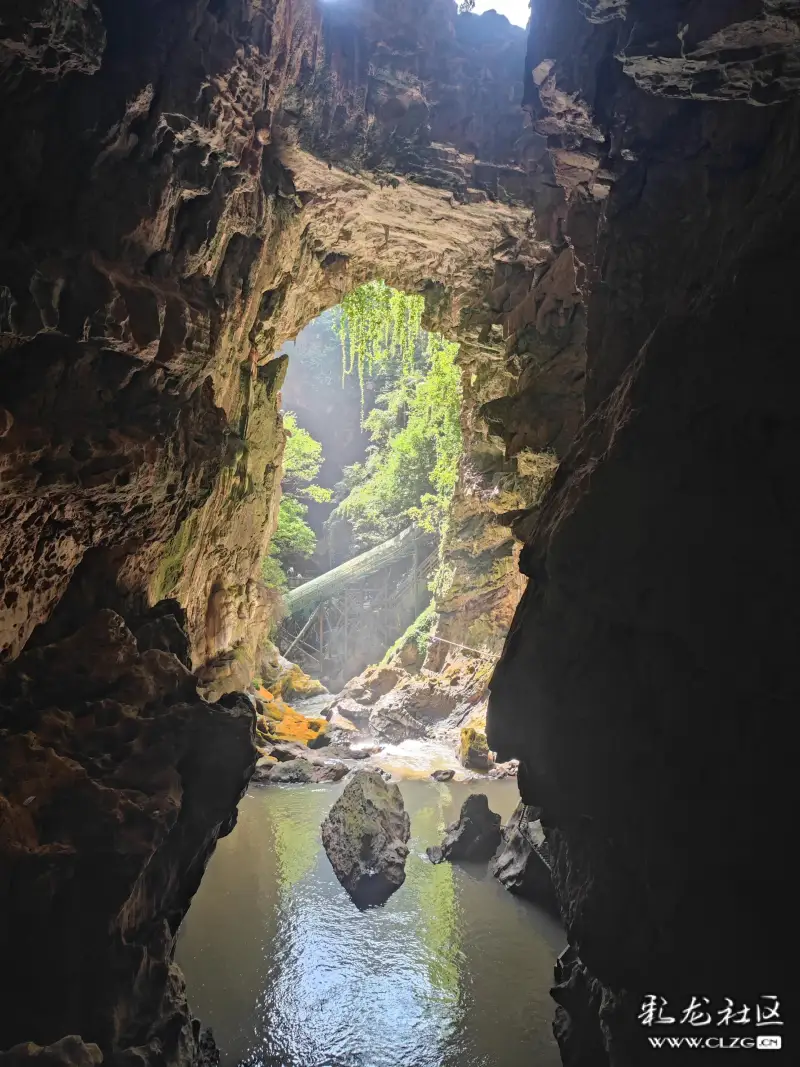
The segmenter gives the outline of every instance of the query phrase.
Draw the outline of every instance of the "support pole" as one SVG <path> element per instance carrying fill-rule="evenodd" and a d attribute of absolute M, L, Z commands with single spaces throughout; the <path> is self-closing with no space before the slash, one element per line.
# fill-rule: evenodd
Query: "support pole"
<path fill-rule="evenodd" d="M 415 538 L 414 546 L 412 568 L 413 608 L 414 606 L 414 620 L 418 617 L 420 612 L 419 605 L 418 573 L 419 561 L 419 547 L 418 542 Z"/>
<path fill-rule="evenodd" d="M 305 624 L 299 633 L 292 641 L 283 654 L 287 659 L 289 654 L 292 650 L 301 640 L 309 629 L 312 623 L 322 608 L 322 605 L 318 605 Z"/>
<path fill-rule="evenodd" d="M 348 639 L 349 635 L 348 630 L 348 607 L 349 597 L 348 592 L 345 588 L 344 597 L 344 627 L 343 670 L 347 671 L 348 655 Z"/>

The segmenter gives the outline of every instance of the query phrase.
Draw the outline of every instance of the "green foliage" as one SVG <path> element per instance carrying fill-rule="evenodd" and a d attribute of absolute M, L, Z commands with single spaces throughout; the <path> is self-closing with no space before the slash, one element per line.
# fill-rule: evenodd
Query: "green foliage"
<path fill-rule="evenodd" d="M 312 483 L 319 473 L 323 460 L 321 443 L 315 440 L 310 433 L 299 425 L 295 413 L 287 411 L 284 415 L 284 428 L 288 431 L 284 456 L 284 471 L 283 484 L 286 489 L 280 503 L 278 524 L 270 546 L 269 554 L 262 561 L 262 578 L 268 587 L 285 591 L 289 586 L 283 569 L 291 556 L 310 557 L 315 552 L 317 540 L 315 533 L 305 518 L 309 507 L 298 498 L 302 496 L 318 502 L 331 501 L 332 491 Z"/>
<path fill-rule="evenodd" d="M 303 496 L 320 503 L 329 502 L 332 497 L 332 491 L 312 483 L 319 473 L 323 462 L 322 444 L 313 438 L 307 430 L 299 426 L 296 414 L 292 412 L 286 412 L 283 417 L 284 427 L 288 434 L 284 453 L 283 468 L 283 485 L 289 494 Z"/>
<path fill-rule="evenodd" d="M 288 432 L 283 461 L 283 482 L 293 488 L 313 481 L 319 473 L 322 463 L 322 445 L 312 437 L 308 431 L 298 425 L 297 417 L 294 412 L 285 412 L 283 418 L 284 429 Z"/>
<path fill-rule="evenodd" d="M 347 295 L 342 302 L 338 330 L 342 346 L 343 375 L 357 371 L 361 388 L 363 409 L 365 373 L 373 374 L 375 367 L 398 361 L 404 369 L 413 370 L 417 345 L 421 332 L 421 322 L 424 309 L 424 298 L 417 295 L 408 295 L 392 288 L 382 281 L 374 281 L 361 286 Z"/>
<path fill-rule="evenodd" d="M 262 578 L 265 584 L 270 588 L 276 589 L 284 592 L 288 590 L 288 582 L 282 566 L 277 558 L 271 554 L 266 556 L 262 560 Z"/>
<path fill-rule="evenodd" d="M 316 535 L 305 519 L 309 507 L 293 496 L 286 495 L 281 499 L 277 529 L 272 540 L 270 554 L 280 558 L 295 554 L 308 557 L 312 555 L 316 547 Z"/>
<path fill-rule="evenodd" d="M 382 394 L 363 423 L 372 442 L 366 463 L 354 465 L 345 471 L 344 486 L 347 494 L 331 517 L 348 519 L 358 538 L 366 544 L 377 544 L 413 523 L 432 534 L 441 532 L 457 479 L 458 462 L 462 447 L 460 420 L 460 375 L 455 360 L 459 346 L 430 334 L 422 366 L 405 364 L 399 379 Z"/>
<path fill-rule="evenodd" d="M 315 485 L 308 485 L 303 491 L 303 495 L 318 503 L 326 503 L 332 500 L 333 493 L 330 489 Z"/>
<path fill-rule="evenodd" d="M 431 632 L 436 619 L 436 612 L 433 603 L 430 603 L 404 633 L 387 652 L 382 662 L 387 665 L 397 653 L 398 654 L 407 643 L 413 640 L 417 648 L 421 660 L 425 657 Z"/>

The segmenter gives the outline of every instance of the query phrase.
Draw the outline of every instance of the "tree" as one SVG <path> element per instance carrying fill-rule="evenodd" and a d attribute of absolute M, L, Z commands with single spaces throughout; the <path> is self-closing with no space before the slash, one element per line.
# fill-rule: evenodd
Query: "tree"
<path fill-rule="evenodd" d="M 297 415 L 293 412 L 286 412 L 283 416 L 283 424 L 287 437 L 283 460 L 283 482 L 294 485 L 312 481 L 318 475 L 322 462 L 322 445 L 312 437 L 308 431 L 298 426 Z"/>
<path fill-rule="evenodd" d="M 282 559 L 291 555 L 309 557 L 314 553 L 316 546 L 316 535 L 305 519 L 309 507 L 291 495 L 284 495 L 280 502 L 278 526 L 271 542 L 270 553 Z"/>
<path fill-rule="evenodd" d="M 459 7 L 458 9 L 460 14 L 468 13 L 474 11 L 475 5 L 475 0 L 460 0 Z"/>
<path fill-rule="evenodd" d="M 308 558 L 314 554 L 317 542 L 316 534 L 306 520 L 309 506 L 301 501 L 301 496 L 320 502 L 330 501 L 332 495 L 331 491 L 313 483 L 321 468 L 323 460 L 321 443 L 315 440 L 310 433 L 298 425 L 296 413 L 288 412 L 284 414 L 284 426 L 287 436 L 284 458 L 283 495 L 279 508 L 278 523 L 267 555 L 262 562 L 262 576 L 265 584 L 272 588 L 285 589 L 287 585 L 285 569 L 294 557 Z"/>

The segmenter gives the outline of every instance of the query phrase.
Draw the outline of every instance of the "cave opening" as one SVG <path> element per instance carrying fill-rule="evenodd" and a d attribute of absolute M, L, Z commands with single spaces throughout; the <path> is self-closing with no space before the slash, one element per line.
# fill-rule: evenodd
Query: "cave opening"
<path fill-rule="evenodd" d="M 268 1067 L 407 1063 L 550 1064 L 557 1049 L 567 1067 L 637 1067 L 701 1048 L 748 1063 L 762 1048 L 792 1056 L 793 955 L 784 948 L 794 877 L 784 869 L 794 831 L 791 796 L 799 576 L 796 263 L 800 246 L 800 8 L 796 0 L 534 0 L 530 7 L 511 0 L 157 0 L 12 2 L 0 3 L 0 92 L 5 110 L 0 205 L 0 952 L 9 981 L 0 1015 L 0 1067 L 213 1067 L 220 1059 Z M 434 609 L 385 653 L 391 634 L 337 675 L 301 644 L 319 623 L 318 604 L 285 616 L 276 634 L 280 601 L 315 593 L 336 570 L 376 551 L 392 578 L 321 626 L 345 631 L 429 558 L 404 529 L 358 527 L 360 481 L 327 505 L 324 482 L 295 475 L 295 510 L 326 552 L 276 558 L 286 424 L 301 443 L 302 396 L 282 397 L 291 337 L 374 279 L 424 300 L 423 327 L 459 345 L 461 460 L 437 555 Z M 332 504 L 351 512 L 341 547 L 323 521 Z M 345 406 L 361 407 L 361 386 L 354 372 Z M 374 428 L 392 408 L 375 395 Z M 564 933 L 544 918 L 555 905 Z M 219 1050 L 201 1019 L 219 1028 Z"/>
<path fill-rule="evenodd" d="M 364 284 L 305 328 L 294 341 L 282 346 L 290 361 L 280 395 L 287 438 L 283 459 L 283 489 L 277 527 L 261 569 L 267 585 L 285 592 L 277 642 L 282 651 L 290 647 L 300 663 L 334 692 L 372 663 L 379 663 L 402 647 L 405 666 L 421 668 L 428 634 L 434 620 L 433 591 L 441 577 L 440 560 L 450 505 L 459 475 L 463 449 L 461 422 L 462 395 L 458 345 L 423 329 L 424 297 L 405 295 L 379 281 Z"/>

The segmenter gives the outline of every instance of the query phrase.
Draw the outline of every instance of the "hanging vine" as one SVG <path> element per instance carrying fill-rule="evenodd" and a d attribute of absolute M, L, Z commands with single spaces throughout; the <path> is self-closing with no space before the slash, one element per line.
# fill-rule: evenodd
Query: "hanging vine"
<path fill-rule="evenodd" d="M 384 281 L 373 281 L 361 286 L 345 296 L 341 304 L 338 332 L 342 347 L 342 363 L 343 377 L 357 370 L 360 385 L 363 408 L 365 374 L 372 374 L 375 367 L 390 361 L 401 366 L 403 373 L 412 373 L 415 365 L 415 351 L 422 329 L 421 325 L 425 299 L 417 295 L 408 295 L 389 286 Z"/>

